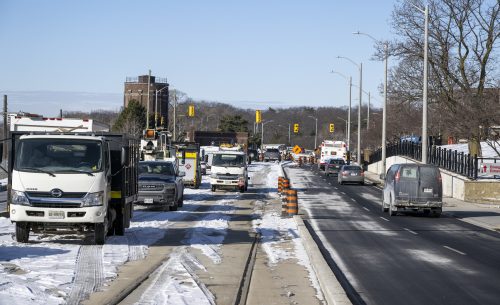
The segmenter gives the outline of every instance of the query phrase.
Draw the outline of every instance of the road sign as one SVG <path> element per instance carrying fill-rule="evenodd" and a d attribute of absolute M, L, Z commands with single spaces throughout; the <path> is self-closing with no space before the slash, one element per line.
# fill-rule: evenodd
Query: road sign
<path fill-rule="evenodd" d="M 300 124 L 296 123 L 294 125 L 294 133 L 298 133 L 299 131 L 299 125 Z"/>
<path fill-rule="evenodd" d="M 302 149 L 297 145 L 295 145 L 292 150 L 295 154 L 298 154 L 302 152 Z"/>

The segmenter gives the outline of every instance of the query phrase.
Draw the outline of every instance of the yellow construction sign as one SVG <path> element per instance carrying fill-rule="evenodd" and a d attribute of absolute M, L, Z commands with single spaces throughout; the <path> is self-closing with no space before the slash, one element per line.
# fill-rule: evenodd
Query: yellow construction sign
<path fill-rule="evenodd" d="M 302 152 L 302 149 L 297 145 L 295 145 L 292 150 L 295 154 L 298 154 Z"/>

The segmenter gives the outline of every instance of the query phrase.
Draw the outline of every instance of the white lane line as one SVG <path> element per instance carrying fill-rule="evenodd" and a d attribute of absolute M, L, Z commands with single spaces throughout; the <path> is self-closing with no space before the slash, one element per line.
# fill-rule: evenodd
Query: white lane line
<path fill-rule="evenodd" d="M 341 192 L 341 194 L 346 195 L 346 193 L 345 192 Z"/>
<path fill-rule="evenodd" d="M 455 249 L 448 246 L 443 246 L 443 247 L 455 252 L 462 255 L 466 255 L 466 253 L 460 251 Z"/>
<path fill-rule="evenodd" d="M 329 182 L 330 185 L 333 185 L 331 184 L 333 183 Z"/>
<path fill-rule="evenodd" d="M 388 219 L 384 217 L 379 217 L 382 219 L 388 222 L 389 222 L 389 219 Z"/>
<path fill-rule="evenodd" d="M 371 210 L 365 207 L 362 208 L 366 210 L 366 211 L 370 211 Z"/>
<path fill-rule="evenodd" d="M 407 228 L 405 228 L 403 229 L 415 235 L 418 235 L 418 233 Z"/>

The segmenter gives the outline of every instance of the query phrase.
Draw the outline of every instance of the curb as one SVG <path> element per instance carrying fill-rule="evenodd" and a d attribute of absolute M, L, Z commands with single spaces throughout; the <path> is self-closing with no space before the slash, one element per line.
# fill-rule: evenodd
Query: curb
<path fill-rule="evenodd" d="M 352 305 L 352 303 L 349 299 L 345 291 L 329 266 L 322 254 L 316 243 L 310 234 L 300 215 L 295 215 L 294 218 L 302 240 L 313 269 L 315 273 L 326 302 L 329 305 Z"/>

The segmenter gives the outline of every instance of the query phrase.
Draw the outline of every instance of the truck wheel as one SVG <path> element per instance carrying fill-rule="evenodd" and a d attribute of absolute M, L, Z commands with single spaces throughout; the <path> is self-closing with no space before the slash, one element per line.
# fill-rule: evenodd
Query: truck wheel
<path fill-rule="evenodd" d="M 94 229 L 94 243 L 97 245 L 102 245 L 105 243 L 106 235 L 107 217 L 105 217 L 103 223 L 96 223 Z"/>
<path fill-rule="evenodd" d="M 438 218 L 440 217 L 442 212 L 442 208 L 441 208 L 434 210 L 431 215 L 433 216 L 431 217 Z"/>
<path fill-rule="evenodd" d="M 123 209 L 118 209 L 116 212 L 116 218 L 113 225 L 114 233 L 115 235 L 122 236 L 124 235 L 126 219 L 126 212 L 124 213 Z"/>
<path fill-rule="evenodd" d="M 389 209 L 390 208 L 386 207 L 385 203 L 382 197 L 382 212 L 384 213 L 388 211 Z"/>
<path fill-rule="evenodd" d="M 29 223 L 25 222 L 16 222 L 16 240 L 17 242 L 26 243 L 29 241 L 29 236 L 30 228 Z"/>
<path fill-rule="evenodd" d="M 248 189 L 248 183 L 246 183 L 244 187 L 244 190 L 247 191 Z"/>
<path fill-rule="evenodd" d="M 169 210 L 172 211 L 177 211 L 178 207 L 177 203 L 172 204 L 174 205 L 169 206 Z"/>
<path fill-rule="evenodd" d="M 216 190 L 216 186 L 212 186 L 211 189 L 212 192 L 215 192 Z"/>
<path fill-rule="evenodd" d="M 182 193 L 181 197 L 178 202 L 178 206 L 181 207 L 183 206 L 184 195 Z"/>
<path fill-rule="evenodd" d="M 244 193 L 245 189 L 244 185 L 243 187 L 242 185 L 239 189 L 239 190 L 240 193 Z"/>

